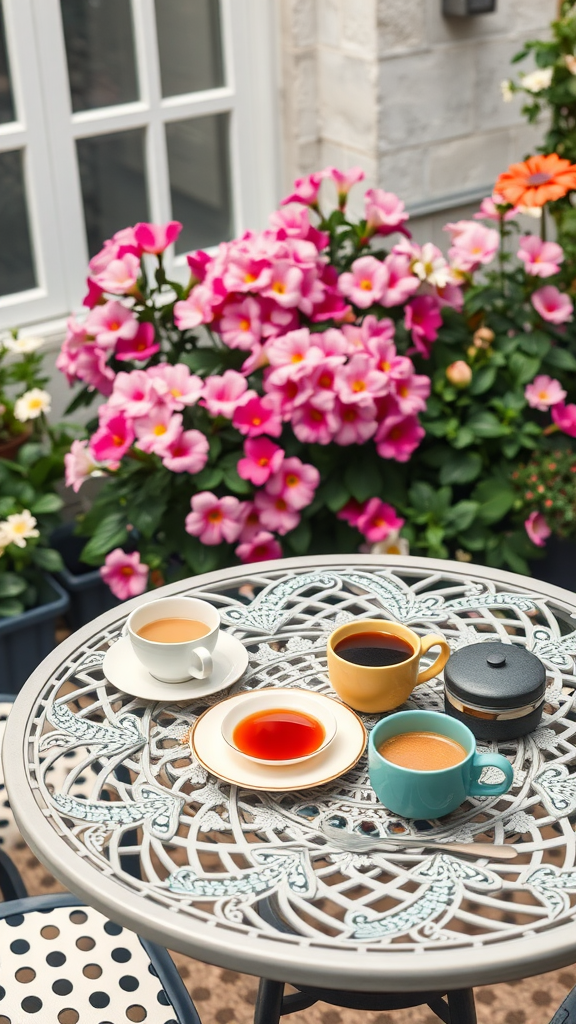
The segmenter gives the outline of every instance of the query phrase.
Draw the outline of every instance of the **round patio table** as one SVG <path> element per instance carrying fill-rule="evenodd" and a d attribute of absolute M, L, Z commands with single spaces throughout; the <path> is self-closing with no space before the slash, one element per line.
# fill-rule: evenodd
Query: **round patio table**
<path fill-rule="evenodd" d="M 207 962 L 280 982 L 360 993 L 444 992 L 527 976 L 563 966 L 576 959 L 576 848 L 573 824 L 576 813 L 574 675 L 576 595 L 529 578 L 457 562 L 401 557 L 359 555 L 289 559 L 213 572 L 174 584 L 115 608 L 68 638 L 36 669 L 15 702 L 4 739 L 4 767 L 10 801 L 22 833 L 38 857 L 70 889 L 110 918 L 161 944 Z M 323 787 L 302 792 L 268 793 L 240 789 L 209 775 L 190 753 L 189 734 L 196 717 L 224 695 L 178 703 L 153 703 L 128 696 L 105 681 L 101 662 L 133 607 L 168 594 L 190 594 L 211 601 L 220 611 L 223 627 L 242 640 L 249 652 L 249 668 L 228 693 L 273 686 L 303 687 L 333 695 L 326 672 L 326 639 L 335 627 L 357 617 L 395 619 L 421 633 L 442 632 L 453 651 L 470 643 L 500 641 L 526 646 L 544 661 L 549 679 L 542 725 L 527 737 L 498 745 L 514 766 L 514 787 L 504 796 L 469 800 L 450 816 L 436 821 L 407 821 L 387 812 L 370 788 L 365 755 L 352 771 Z M 323 820 L 342 830 L 373 836 L 400 835 L 521 844 L 522 854 L 510 863 L 420 851 L 351 853 L 319 831 Z M 443 709 L 442 682 L 438 678 L 417 688 L 405 707 Z M 264 994 L 257 1020 L 277 1019 L 277 988 Z M 72 754 L 69 770 L 57 792 L 50 783 L 50 766 Z M 452 1019 L 474 1020 L 469 1005 Z M 362 716 L 368 731 L 380 716 Z M 478 741 L 479 750 L 497 749 L 494 743 Z M 376 1006 L 367 995 L 354 1005 Z"/>

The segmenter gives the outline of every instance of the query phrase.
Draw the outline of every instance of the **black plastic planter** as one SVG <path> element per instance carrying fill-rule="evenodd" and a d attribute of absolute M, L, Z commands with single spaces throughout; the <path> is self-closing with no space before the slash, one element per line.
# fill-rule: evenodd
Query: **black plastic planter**
<path fill-rule="evenodd" d="M 44 603 L 15 617 L 0 619 L 0 690 L 5 693 L 17 694 L 28 677 L 38 665 L 55 646 L 55 631 L 57 618 L 66 612 L 69 604 L 69 597 L 56 580 L 49 576 L 45 577 Z"/>
<path fill-rule="evenodd" d="M 70 523 L 57 528 L 51 536 L 51 544 L 61 555 L 65 564 L 64 570 L 55 574 L 58 580 L 70 596 L 70 604 L 66 617 L 70 628 L 74 631 L 100 615 L 121 603 L 112 593 L 101 577 L 98 569 L 93 569 L 80 561 L 79 555 L 86 542 L 86 538 L 77 537 L 74 533 L 74 524 Z"/>

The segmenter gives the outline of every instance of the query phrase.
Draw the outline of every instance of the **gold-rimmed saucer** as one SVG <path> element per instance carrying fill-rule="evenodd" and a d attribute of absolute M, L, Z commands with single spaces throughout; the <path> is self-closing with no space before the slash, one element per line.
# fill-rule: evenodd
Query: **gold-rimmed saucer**
<path fill-rule="evenodd" d="M 206 711 L 197 719 L 190 736 L 190 745 L 193 754 L 208 772 L 224 781 L 242 788 L 274 792 L 310 789 L 334 780 L 354 767 L 365 749 L 367 734 L 362 722 L 355 712 L 338 700 L 314 692 L 314 699 L 327 701 L 337 724 L 336 735 L 327 749 L 306 761 L 294 764 L 273 766 L 258 763 L 236 751 L 226 742 L 222 734 L 222 723 L 234 702 L 240 703 L 253 696 L 252 691 L 226 698 Z M 270 693 L 270 703 L 281 707 L 285 688 L 272 687 L 257 691 L 262 695 Z M 302 690 L 304 711 L 306 691 Z"/>

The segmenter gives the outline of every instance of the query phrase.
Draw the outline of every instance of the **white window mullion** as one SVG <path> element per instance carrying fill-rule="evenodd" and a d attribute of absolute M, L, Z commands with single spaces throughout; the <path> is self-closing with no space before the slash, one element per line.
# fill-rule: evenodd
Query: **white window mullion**
<path fill-rule="evenodd" d="M 146 157 L 151 221 L 159 223 L 166 222 L 171 219 L 170 191 L 168 165 L 164 128 L 160 112 L 161 94 L 160 71 L 156 36 L 154 0 L 132 0 L 136 38 L 136 49 L 142 93 L 146 98 L 149 109 L 149 125 L 146 137 Z"/>

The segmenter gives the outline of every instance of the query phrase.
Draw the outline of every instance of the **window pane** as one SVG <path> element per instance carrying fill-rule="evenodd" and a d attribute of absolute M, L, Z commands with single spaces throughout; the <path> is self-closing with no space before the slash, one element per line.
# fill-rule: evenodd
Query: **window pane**
<path fill-rule="evenodd" d="M 6 241 L 0 248 L 0 296 L 22 291 L 35 287 L 36 281 L 26 201 L 23 167 L 23 151 L 19 150 L 0 153 L 0 237 Z"/>
<path fill-rule="evenodd" d="M 15 114 L 10 79 L 7 51 L 7 42 L 1 1 L 0 3 L 0 123 L 15 121 Z"/>
<path fill-rule="evenodd" d="M 219 0 L 155 0 L 157 30 L 163 97 L 171 96 L 218 87 L 224 84 L 220 21 Z"/>
<path fill-rule="evenodd" d="M 73 111 L 81 111 L 134 101 L 139 98 L 130 0 L 61 0 L 62 15 Z"/>
<path fill-rule="evenodd" d="M 166 124 L 166 132 L 173 216 L 184 224 L 184 228 L 176 243 L 176 252 L 183 252 L 216 244 L 232 236 L 232 214 L 230 188 L 228 129 L 229 119 L 226 113 Z"/>
<path fill-rule="evenodd" d="M 77 148 L 89 252 L 91 257 L 99 251 L 105 239 L 110 238 L 117 230 L 140 221 L 149 221 L 144 146 L 144 128 L 130 131 L 77 140 Z"/>

